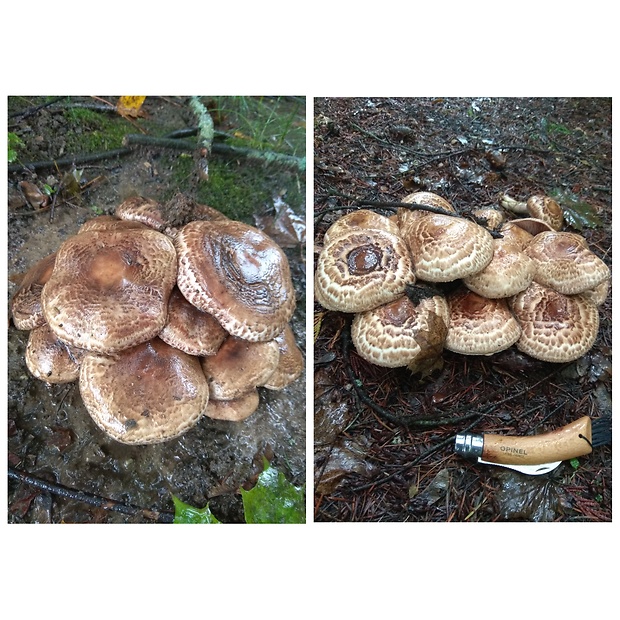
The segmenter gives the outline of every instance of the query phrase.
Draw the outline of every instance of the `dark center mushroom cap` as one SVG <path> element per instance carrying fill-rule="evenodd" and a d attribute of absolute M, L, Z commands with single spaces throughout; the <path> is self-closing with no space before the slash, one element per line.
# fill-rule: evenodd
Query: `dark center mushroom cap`
<path fill-rule="evenodd" d="M 319 256 L 315 276 L 315 298 L 325 309 L 346 312 L 362 312 L 393 300 L 402 295 L 407 284 L 413 284 L 415 280 L 411 259 L 406 245 L 401 237 L 385 230 L 373 229 L 367 229 L 359 231 L 353 230 L 347 234 L 340 235 L 324 247 Z"/>
<path fill-rule="evenodd" d="M 464 288 L 452 292 L 448 297 L 450 308 L 450 318 L 445 348 L 453 352 L 468 355 L 490 355 L 504 350 L 515 344 L 519 337 L 521 332 L 520 326 L 511 313 L 506 299 L 488 299 Z"/>
<path fill-rule="evenodd" d="M 540 284 L 553 288 L 559 292 L 566 294 L 577 294 L 596 287 L 609 278 L 610 271 L 606 264 L 595 254 L 590 250 L 585 239 L 577 233 L 549 231 L 537 234 L 524 251 L 535 262 L 536 268 L 534 279 Z"/>
<path fill-rule="evenodd" d="M 150 228 L 137 229 L 92 231 L 79 234 L 67 240 L 58 251 L 54 271 L 42 291 L 41 298 L 44 315 L 50 327 L 60 339 L 74 346 L 92 351 L 112 353 L 146 341 L 158 334 L 165 324 L 169 296 L 174 284 L 177 270 L 175 249 L 171 241 L 164 235 Z"/>
<path fill-rule="evenodd" d="M 510 304 L 513 312 L 521 326 L 522 333 L 517 343 L 517 348 L 532 357 L 545 361 L 559 363 L 574 361 L 585 354 L 593 345 L 598 334 L 599 320 L 598 308 L 583 295 L 566 295 L 534 282 L 528 288 L 512 298 Z"/>
<path fill-rule="evenodd" d="M 279 246 L 270 238 L 258 229 L 240 222 L 229 220 L 195 221 L 183 227 L 175 239 L 179 264 L 177 284 L 186 299 L 200 310 L 212 314 L 228 332 L 238 337 L 253 341 L 270 340 L 281 332 L 293 315 L 296 303 L 295 294 L 287 258 Z"/>
<path fill-rule="evenodd" d="M 419 357 L 426 357 L 430 354 L 436 357 L 441 354 L 446 336 L 449 317 L 448 303 L 442 295 L 427 296 L 415 303 L 405 296 L 366 312 L 356 314 L 353 320 L 351 330 L 352 341 L 359 355 L 367 361 L 379 366 L 392 368 L 408 366 Z"/>

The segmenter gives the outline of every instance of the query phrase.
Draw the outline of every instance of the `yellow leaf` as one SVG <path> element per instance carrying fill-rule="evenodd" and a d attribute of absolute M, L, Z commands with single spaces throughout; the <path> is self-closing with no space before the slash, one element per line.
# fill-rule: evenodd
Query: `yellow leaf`
<path fill-rule="evenodd" d="M 121 96 L 117 103 L 117 112 L 124 117 L 128 117 L 137 118 L 140 113 L 140 109 L 146 97 L 144 96 Z"/>

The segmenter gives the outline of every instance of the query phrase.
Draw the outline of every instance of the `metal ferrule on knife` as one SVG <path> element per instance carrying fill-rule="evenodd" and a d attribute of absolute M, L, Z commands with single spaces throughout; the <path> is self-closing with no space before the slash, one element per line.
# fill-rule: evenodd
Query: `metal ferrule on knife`
<path fill-rule="evenodd" d="M 506 467 L 529 474 L 542 474 L 555 469 L 562 461 L 592 453 L 592 436 L 591 421 L 589 417 L 585 416 L 574 422 L 554 431 L 542 434 L 524 437 L 466 433 L 457 435 L 455 441 L 455 453 L 467 458 L 474 459 L 481 463 Z"/>

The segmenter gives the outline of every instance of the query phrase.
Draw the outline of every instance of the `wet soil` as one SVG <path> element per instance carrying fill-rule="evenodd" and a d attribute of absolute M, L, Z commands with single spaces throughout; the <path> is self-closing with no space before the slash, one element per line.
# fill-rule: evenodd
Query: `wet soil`
<path fill-rule="evenodd" d="M 170 520 L 173 510 L 172 495 L 199 508 L 208 503 L 215 516 L 223 522 L 244 522 L 239 487 L 251 487 L 262 468 L 264 455 L 296 486 L 305 484 L 305 375 L 280 393 L 261 389 L 261 407 L 243 423 L 204 419 L 180 438 L 153 446 L 126 446 L 107 437 L 95 426 L 84 407 L 76 384 L 50 386 L 31 377 L 23 359 L 29 333 L 17 330 L 9 320 L 8 335 L 8 465 L 43 481 L 137 508 L 123 512 L 108 510 L 11 478 L 9 482 L 8 519 L 9 523 L 147 523 Z M 128 195 L 139 194 L 165 203 L 179 191 L 202 203 L 208 182 L 200 179 L 193 165 L 180 175 L 177 168 L 197 159 L 197 152 L 141 146 L 120 157 L 59 169 L 48 167 L 32 172 L 24 168 L 9 174 L 8 243 L 9 298 L 16 287 L 15 276 L 58 248 L 61 242 L 93 216 L 111 213 Z M 208 204 L 239 220 L 268 230 L 277 237 L 289 259 L 296 288 L 297 309 L 290 325 L 305 355 L 305 232 L 298 221 L 305 221 L 305 175 L 302 169 L 213 153 L 210 165 L 230 181 L 230 186 L 218 185 L 218 201 Z M 20 162 L 39 161 L 84 154 L 68 150 L 76 133 L 84 135 L 95 130 L 85 122 L 82 126 L 60 109 L 49 107 L 34 108 L 46 101 L 42 99 L 9 98 L 9 129 L 22 139 Z M 185 98 L 152 98 L 143 103 L 146 117 L 127 121 L 122 131 L 156 136 L 197 125 Z M 41 189 L 47 184 L 56 188 L 65 173 L 77 169 L 82 171 L 81 191 L 60 193 L 53 208 L 36 209 L 25 202 L 17 184 L 25 179 Z M 298 139 L 278 140 L 278 151 L 296 157 L 304 157 L 305 104 L 301 99 L 265 101 L 272 109 L 272 119 L 280 115 L 290 118 Z M 216 130 L 235 131 L 234 119 L 221 113 L 216 117 Z M 91 98 L 72 98 L 60 103 L 93 104 Z M 254 191 L 241 193 L 240 187 L 254 182 Z M 100 150 L 121 147 L 111 139 Z M 18 113 L 26 109 L 33 112 L 21 117 Z M 265 139 L 271 139 L 265 126 Z"/>
<path fill-rule="evenodd" d="M 611 414 L 611 292 L 600 310 L 600 331 L 595 345 L 587 355 L 570 365 L 549 364 L 530 359 L 513 348 L 492 357 L 461 356 L 444 351 L 442 368 L 423 378 L 404 369 L 383 369 L 367 363 L 346 345 L 350 316 L 315 307 L 315 447 L 315 521 L 610 521 L 612 517 L 611 445 L 599 446 L 590 455 L 564 463 L 544 476 L 526 476 L 508 469 L 471 463 L 454 454 L 454 434 L 465 431 L 526 435 L 555 429 L 586 414 L 594 418 Z M 477 207 L 495 206 L 501 192 L 523 201 L 536 192 L 554 196 L 572 215 L 565 229 L 583 233 L 593 251 L 611 267 L 611 99 L 505 98 L 371 98 L 315 99 L 315 260 L 327 227 L 344 213 L 364 205 L 360 201 L 396 202 L 415 190 L 438 192 L 464 214 Z M 431 418 L 431 426 L 421 426 L 421 418 Z M 376 209 L 388 216 L 393 211 Z"/>

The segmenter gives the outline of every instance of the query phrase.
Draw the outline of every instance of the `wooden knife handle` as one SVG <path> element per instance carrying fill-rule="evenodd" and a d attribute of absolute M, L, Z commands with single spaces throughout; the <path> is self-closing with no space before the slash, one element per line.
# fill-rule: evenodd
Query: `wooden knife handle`
<path fill-rule="evenodd" d="M 547 463 L 569 459 L 588 454 L 592 451 L 591 441 L 592 439 L 591 420 L 587 415 L 571 423 L 552 432 L 532 436 L 520 437 L 483 434 L 483 444 L 482 459 L 494 463 L 511 465 L 527 465 Z"/>

